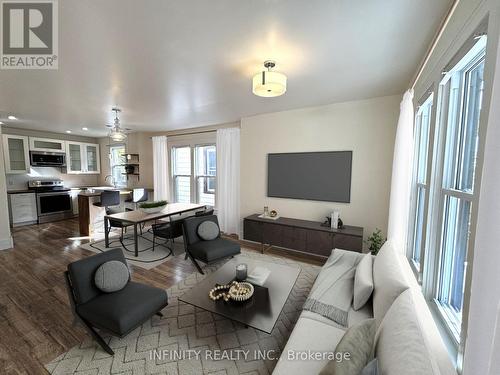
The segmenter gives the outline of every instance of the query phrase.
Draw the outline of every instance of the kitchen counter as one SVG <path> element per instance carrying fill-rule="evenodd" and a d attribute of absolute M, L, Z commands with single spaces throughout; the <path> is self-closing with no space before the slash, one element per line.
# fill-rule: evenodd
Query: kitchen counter
<path fill-rule="evenodd" d="M 96 196 L 100 196 L 101 192 L 105 190 L 103 189 L 104 190 L 98 189 L 100 190 L 94 190 L 93 192 L 87 191 L 81 191 L 78 196 L 92 197 Z M 120 191 L 120 195 L 128 195 L 132 193 L 132 190 L 128 189 L 111 189 L 113 188 L 107 190 L 116 190 Z"/>
<path fill-rule="evenodd" d="M 15 189 L 13 190 L 7 190 L 8 195 L 9 194 L 13 194 L 28 193 L 34 193 L 34 191 L 29 189 Z"/>

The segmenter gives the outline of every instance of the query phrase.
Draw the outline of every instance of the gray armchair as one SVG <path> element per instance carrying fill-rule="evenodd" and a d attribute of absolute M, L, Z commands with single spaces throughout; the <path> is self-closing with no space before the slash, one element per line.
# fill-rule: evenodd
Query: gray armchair
<path fill-rule="evenodd" d="M 80 322 L 107 353 L 113 355 L 114 353 L 100 335 L 95 328 L 118 337 L 124 337 L 133 330 L 155 314 L 162 316 L 161 311 L 168 303 L 168 298 L 165 290 L 139 283 L 129 281 L 123 289 L 112 293 L 104 293 L 95 286 L 94 279 L 95 273 L 98 267 L 108 261 L 117 260 L 127 264 L 121 249 L 117 248 L 79 260 L 68 265 L 68 269 L 65 273 L 70 302 L 76 320 Z"/>
<path fill-rule="evenodd" d="M 187 256 L 191 259 L 198 271 L 202 274 L 204 273 L 197 261 L 198 260 L 208 264 L 222 259 L 227 257 L 231 257 L 240 253 L 241 252 L 240 245 L 233 241 L 221 238 L 220 234 L 216 239 L 208 241 L 202 240 L 198 235 L 198 226 L 205 221 L 214 221 L 218 226 L 218 220 L 216 215 L 209 215 L 207 216 L 191 217 L 184 219 L 183 224 L 184 245 Z"/>

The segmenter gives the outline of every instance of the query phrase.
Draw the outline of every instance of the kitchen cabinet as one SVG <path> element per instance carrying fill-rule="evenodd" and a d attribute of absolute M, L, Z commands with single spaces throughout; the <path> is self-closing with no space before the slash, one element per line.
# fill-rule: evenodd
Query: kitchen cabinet
<path fill-rule="evenodd" d="M 100 158 L 99 145 L 95 144 L 67 141 L 66 144 L 67 173 L 70 174 L 100 174 Z"/>
<path fill-rule="evenodd" d="M 9 135 L 5 134 L 3 137 L 3 145 L 6 174 L 18 174 L 29 173 L 30 169 L 29 154 L 29 147 L 28 136 Z"/>
<path fill-rule="evenodd" d="M 62 140 L 51 139 L 47 138 L 29 137 L 29 147 L 30 151 L 54 152 L 66 152 L 66 142 Z"/>
<path fill-rule="evenodd" d="M 37 208 L 35 193 L 29 193 L 9 193 L 9 207 L 11 223 L 13 226 L 17 226 L 35 223 L 38 221 Z"/>

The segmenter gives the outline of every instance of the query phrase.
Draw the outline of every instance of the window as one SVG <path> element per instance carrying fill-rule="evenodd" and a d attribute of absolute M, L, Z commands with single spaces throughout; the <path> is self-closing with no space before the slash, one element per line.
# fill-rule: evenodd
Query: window
<path fill-rule="evenodd" d="M 216 177 L 216 148 L 214 144 L 200 145 L 172 147 L 172 180 L 174 200 L 181 203 L 186 203 L 193 202 L 213 206 L 215 205 Z"/>
<path fill-rule="evenodd" d="M 173 174 L 174 196 L 174 200 L 179 203 L 191 203 L 191 148 L 189 147 L 178 147 L 173 149 Z"/>
<path fill-rule="evenodd" d="M 127 186 L 127 181 L 126 177 L 124 164 L 125 152 L 125 145 L 116 145 L 110 147 L 110 169 L 114 184 L 118 187 L 123 187 Z"/>
<path fill-rule="evenodd" d="M 428 194 L 427 171 L 431 117 L 433 98 L 431 93 L 428 97 L 418 109 L 415 120 L 415 146 L 414 165 L 412 193 L 412 203 L 410 225 L 411 229 L 409 235 L 409 256 L 417 273 L 421 273 L 421 261 L 423 253 L 425 221 L 425 201 Z"/>
<path fill-rule="evenodd" d="M 470 51 L 446 74 L 440 85 L 441 126 L 445 126 L 444 149 L 440 187 L 437 192 L 436 206 L 439 217 L 437 221 L 439 230 L 436 246 L 437 276 L 434 281 L 434 298 L 448 326 L 458 341 L 460 336 L 467 254 L 472 206 L 474 199 L 474 181 L 479 135 L 479 119 L 482 97 L 486 37 L 482 37 Z"/>
<path fill-rule="evenodd" d="M 216 166 L 216 149 L 215 145 L 209 145 L 205 146 L 196 146 L 195 150 L 196 158 L 196 168 L 197 190 L 197 203 L 214 206 L 215 200 Z"/>
<path fill-rule="evenodd" d="M 463 54 L 456 56 L 439 84 L 436 112 L 433 120 L 433 94 L 425 99 L 418 109 L 415 118 L 415 154 L 413 172 L 412 201 L 408 240 L 408 258 L 413 266 L 422 277 L 422 286 L 427 300 L 435 309 L 440 321 L 456 344 L 460 343 L 466 279 L 466 271 L 470 232 L 475 229 L 471 226 L 472 209 L 477 199 L 477 193 L 474 188 L 479 140 L 479 123 L 482 99 L 486 36 L 469 40 L 469 48 L 463 47 Z M 431 147 L 430 134 L 435 134 Z M 435 129 L 430 125 L 436 123 Z"/>

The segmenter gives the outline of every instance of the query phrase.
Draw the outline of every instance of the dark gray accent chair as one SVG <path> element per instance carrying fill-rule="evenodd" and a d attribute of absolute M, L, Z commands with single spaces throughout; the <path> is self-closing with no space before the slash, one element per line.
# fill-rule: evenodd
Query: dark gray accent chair
<path fill-rule="evenodd" d="M 123 337 L 139 326 L 155 314 L 161 316 L 161 310 L 169 303 L 166 291 L 162 289 L 131 281 L 120 291 L 105 294 L 96 287 L 94 281 L 95 273 L 99 266 L 108 261 L 117 260 L 127 264 L 121 249 L 117 248 L 79 260 L 68 265 L 68 269 L 65 274 L 70 303 L 76 320 L 80 322 L 107 353 L 114 355 L 113 351 L 98 333 L 95 328 L 115 336 Z"/>
<path fill-rule="evenodd" d="M 224 258 L 231 257 L 240 253 L 241 249 L 239 244 L 233 241 L 221 238 L 220 235 L 214 240 L 206 241 L 200 238 L 198 234 L 198 226 L 205 221 L 214 221 L 218 226 L 218 220 L 216 215 L 190 217 L 183 220 L 183 226 L 184 242 L 186 254 L 192 261 L 197 269 L 202 274 L 204 274 L 197 260 L 201 261 L 207 264 L 218 261 Z"/>

